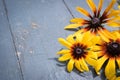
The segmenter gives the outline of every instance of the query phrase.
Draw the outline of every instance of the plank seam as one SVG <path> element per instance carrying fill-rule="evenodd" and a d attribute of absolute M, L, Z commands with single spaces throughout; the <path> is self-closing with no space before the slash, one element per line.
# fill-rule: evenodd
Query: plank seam
<path fill-rule="evenodd" d="M 18 65 L 20 70 L 21 78 L 23 80 L 24 80 L 23 71 L 22 70 L 21 63 L 19 57 L 17 53 L 17 49 L 15 43 L 15 42 L 14 38 L 15 40 L 14 35 L 12 31 L 10 21 L 8 15 L 8 10 L 6 5 L 5 0 L 1 0 L 3 1 L 3 4 L 6 16 L 8 22 L 10 33 L 11 34 L 14 47 L 16 56 L 17 58 Z"/>
<path fill-rule="evenodd" d="M 69 8 L 66 2 L 64 1 L 66 0 L 63 0 L 63 2 L 65 6 L 73 18 L 75 18 L 73 14 L 72 13 L 72 12 Z"/>

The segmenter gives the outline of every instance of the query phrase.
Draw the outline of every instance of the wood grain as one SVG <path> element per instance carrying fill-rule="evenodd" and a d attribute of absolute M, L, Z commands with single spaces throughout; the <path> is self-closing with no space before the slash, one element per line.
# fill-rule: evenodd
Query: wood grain
<path fill-rule="evenodd" d="M 2 0 L 0 0 L 0 80 L 21 80 L 22 78 L 19 67 L 16 55 L 15 47 L 13 41 L 12 36 L 10 30 L 9 21 L 8 23 L 7 16 L 5 10 L 4 4 L 3 4 Z"/>

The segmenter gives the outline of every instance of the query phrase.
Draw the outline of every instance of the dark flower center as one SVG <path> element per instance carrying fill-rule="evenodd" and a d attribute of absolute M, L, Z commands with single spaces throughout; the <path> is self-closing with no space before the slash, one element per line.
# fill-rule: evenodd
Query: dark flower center
<path fill-rule="evenodd" d="M 90 21 L 89 20 L 89 25 L 85 28 L 88 32 L 89 30 L 94 33 L 97 33 L 98 30 L 102 28 L 103 28 L 101 21 L 102 20 L 98 17 L 92 17 Z"/>
<path fill-rule="evenodd" d="M 76 50 L 74 52 L 79 55 L 80 54 L 82 54 L 84 52 L 83 49 L 82 49 L 78 47 L 77 48 L 73 50 Z"/>
<path fill-rule="evenodd" d="M 107 51 L 108 55 L 112 56 L 110 57 L 120 56 L 120 44 L 116 42 L 111 42 L 113 43 L 109 43 L 107 46 Z"/>
<path fill-rule="evenodd" d="M 119 44 L 118 43 L 114 43 L 113 42 L 112 47 L 116 49 L 119 48 Z"/>
<path fill-rule="evenodd" d="M 95 18 L 97 17 L 93 18 L 91 22 L 92 22 L 93 25 L 100 24 L 100 22 L 99 18 Z"/>
<path fill-rule="evenodd" d="M 86 57 L 85 56 L 86 51 L 85 53 L 86 46 L 83 45 L 79 43 L 75 44 L 71 47 L 71 52 L 74 59 L 78 59 L 82 57 Z"/>

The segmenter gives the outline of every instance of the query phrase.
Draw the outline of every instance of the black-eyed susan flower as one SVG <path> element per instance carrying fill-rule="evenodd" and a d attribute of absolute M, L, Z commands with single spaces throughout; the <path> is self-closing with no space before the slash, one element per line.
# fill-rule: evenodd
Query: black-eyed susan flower
<path fill-rule="evenodd" d="M 120 25 L 120 23 L 119 23 L 116 21 L 120 19 L 120 17 L 114 17 L 114 15 L 118 15 L 120 12 L 119 10 L 114 10 L 113 12 L 112 8 L 113 6 L 116 2 L 116 0 L 112 0 L 110 4 L 108 6 L 104 11 L 103 14 L 100 13 L 102 8 L 103 2 L 105 0 L 99 0 L 98 8 L 96 8 L 96 6 L 93 1 L 94 0 L 86 0 L 87 3 L 91 10 L 92 10 L 93 14 L 92 16 L 87 10 L 86 10 L 81 7 L 78 7 L 76 8 L 78 12 L 79 12 L 88 17 L 90 18 L 88 20 L 81 18 L 74 18 L 70 20 L 73 24 L 71 24 L 65 27 L 65 29 L 70 29 L 77 28 L 81 26 L 85 27 L 83 28 L 78 31 L 77 32 L 77 33 L 89 31 L 94 34 L 98 34 L 97 33 L 101 35 L 101 36 L 105 34 L 106 35 L 108 35 L 105 37 L 112 37 L 110 36 L 109 35 L 109 31 L 104 28 L 104 24 L 110 25 L 115 27 L 119 27 Z"/>
<path fill-rule="evenodd" d="M 94 66 L 96 63 L 97 55 L 93 52 L 91 50 L 93 44 L 92 43 L 90 40 L 91 40 L 90 36 L 90 32 L 87 32 L 87 33 L 76 35 L 69 35 L 66 39 L 66 40 L 62 38 L 59 38 L 58 40 L 61 44 L 67 48 L 67 49 L 60 50 L 57 54 L 60 54 L 61 55 L 59 59 L 57 60 L 62 61 L 68 61 L 67 68 L 68 72 L 71 72 L 73 70 L 74 66 L 80 71 L 82 72 L 85 71 L 89 71 L 89 69 L 87 65 L 87 64 L 91 64 L 89 65 Z"/>
<path fill-rule="evenodd" d="M 115 79 L 119 80 L 120 78 L 119 79 L 115 78 L 117 77 L 117 69 L 120 69 L 120 35 L 119 31 L 115 31 L 111 33 L 114 35 L 114 38 L 106 38 L 104 37 L 101 41 L 100 39 L 96 47 L 93 47 L 96 49 L 98 57 L 97 64 L 95 68 L 96 71 L 99 75 L 99 72 L 103 65 L 104 64 L 106 63 L 105 68 L 105 72 L 104 70 L 106 78 L 109 80 L 117 80 Z"/>

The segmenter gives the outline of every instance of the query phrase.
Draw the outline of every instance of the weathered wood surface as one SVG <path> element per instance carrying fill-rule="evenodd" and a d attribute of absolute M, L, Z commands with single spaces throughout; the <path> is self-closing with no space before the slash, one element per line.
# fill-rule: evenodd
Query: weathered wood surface
<path fill-rule="evenodd" d="M 7 16 L 5 10 L 4 4 L 3 4 L 2 0 L 0 0 L 0 80 L 20 80 L 22 79 L 19 66 L 16 55 L 16 53 L 12 37 L 11 35 L 9 21 L 8 23 Z"/>
<path fill-rule="evenodd" d="M 102 80 L 101 77 L 94 75 L 94 71 L 87 72 L 83 73 L 79 73 L 79 72 L 74 70 L 70 73 L 67 72 L 65 64 L 64 64 L 57 62 L 57 57 L 56 52 L 62 48 L 63 46 L 58 43 L 57 38 L 61 37 L 65 38 L 68 34 L 71 34 L 71 32 L 67 31 L 64 30 L 64 26 L 68 25 L 69 24 L 69 20 L 73 18 L 74 17 L 85 17 L 75 11 L 75 7 L 77 6 L 81 6 L 90 11 L 90 10 L 85 1 L 85 0 L 74 0 L 1 0 L 0 3 L 0 11 L 1 15 L 0 16 L 1 20 L 0 21 L 1 25 L 0 30 L 0 41 L 1 39 L 0 46 L 0 63 L 1 61 L 0 70 L 0 80 Z M 97 4 L 99 0 L 95 0 Z M 105 7 L 107 3 L 108 4 L 106 0 Z M 108 0 L 109 3 L 110 0 Z"/>

